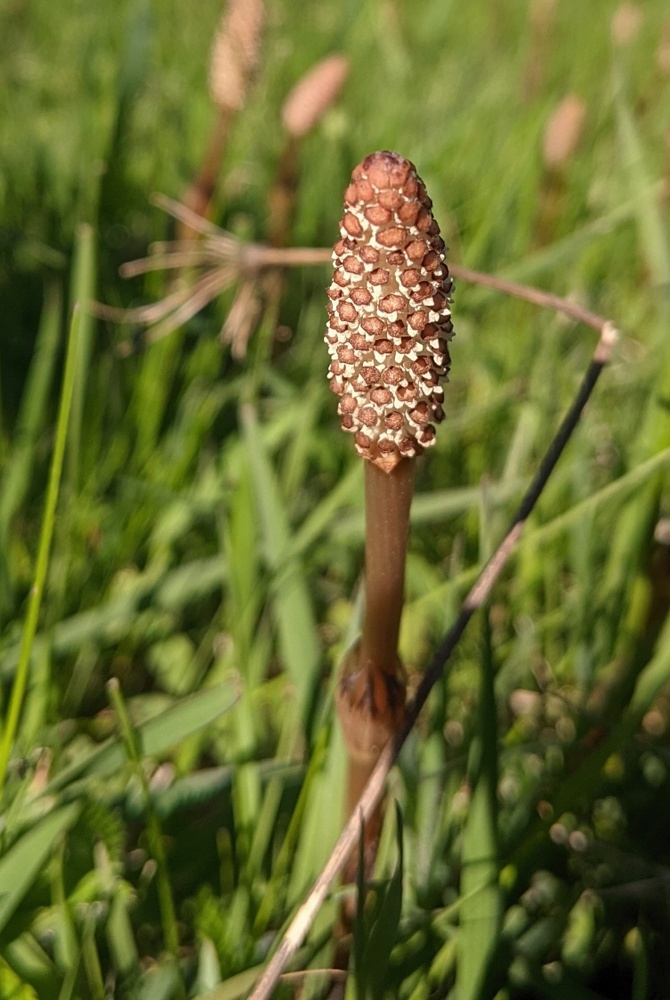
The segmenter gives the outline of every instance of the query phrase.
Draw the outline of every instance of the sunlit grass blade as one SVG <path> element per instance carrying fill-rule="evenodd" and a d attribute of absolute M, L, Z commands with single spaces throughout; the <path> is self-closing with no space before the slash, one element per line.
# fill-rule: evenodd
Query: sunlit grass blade
<path fill-rule="evenodd" d="M 106 940 L 112 956 L 115 968 L 124 976 L 130 976 L 137 973 L 139 954 L 135 940 L 131 917 L 132 901 L 132 891 L 129 885 L 123 882 L 112 864 L 105 844 L 101 840 L 94 849 L 96 868 L 106 893 L 111 900 L 105 931 Z"/>
<path fill-rule="evenodd" d="M 79 312 L 74 310 L 68 338 L 65 368 L 62 385 L 55 441 L 39 543 L 33 583 L 29 599 L 19 661 L 0 743 L 0 794 L 4 785 L 9 759 L 19 723 L 28 676 L 33 643 L 35 637 L 46 580 L 63 464 L 76 371 L 79 336 Z"/>
<path fill-rule="evenodd" d="M 58 1000 L 58 994 L 55 988 L 58 984 L 58 978 L 57 971 L 52 960 L 31 933 L 27 932 L 14 940 L 3 945 L 3 958 L 20 979 L 35 989 L 38 1000 Z"/>
<path fill-rule="evenodd" d="M 574 261 L 577 256 L 590 246 L 597 242 L 602 243 L 620 226 L 631 219 L 639 209 L 638 197 L 633 197 L 616 206 L 616 207 L 547 246 L 529 253 L 517 262 L 495 271 L 498 276 L 517 282 L 540 282 L 542 275 L 557 271 Z M 473 286 L 468 290 L 468 301 L 476 305 L 495 296 L 495 292 L 488 288 Z M 660 183 L 651 187 L 651 193 L 660 194 Z"/>
<path fill-rule="evenodd" d="M 654 701 L 670 680 L 670 619 L 668 619 L 658 639 L 655 653 L 641 672 L 638 677 L 628 710 L 637 724 L 642 717 L 652 706 Z"/>
<path fill-rule="evenodd" d="M 36 876 L 40 874 L 60 835 L 75 823 L 82 807 L 78 804 L 73 803 L 51 813 L 21 836 L 0 859 L 0 942 L 2 932 L 12 914 L 33 883 Z"/>
<path fill-rule="evenodd" d="M 95 297 L 95 271 L 96 267 L 95 246 L 95 233 L 89 225 L 82 225 L 78 231 L 74 259 L 70 300 L 73 306 L 77 305 L 79 316 L 79 338 L 72 397 L 70 424 L 68 435 L 68 485 L 75 492 L 81 472 L 81 444 L 91 356 L 94 322 L 90 305 Z"/>
<path fill-rule="evenodd" d="M 308 587 L 298 560 L 286 561 L 291 535 L 289 523 L 275 476 L 259 432 L 254 411 L 249 405 L 243 410 L 243 423 L 261 528 L 266 559 L 275 579 L 272 604 L 275 617 L 281 658 L 297 692 L 300 716 L 304 718 L 309 709 L 320 662 L 320 652 L 316 632 L 316 624 Z"/>
<path fill-rule="evenodd" d="M 657 288 L 666 288 L 670 280 L 670 251 L 657 193 L 653 190 L 646 170 L 644 145 L 627 102 L 621 77 L 615 73 L 616 104 L 619 140 L 627 181 L 637 197 L 636 217 L 638 240 L 648 270 Z M 650 532 L 657 514 L 663 480 L 658 475 L 636 499 L 620 520 L 608 560 L 604 581 L 604 589 L 614 610 L 613 630 L 627 591 L 627 583 L 632 580 L 649 546 Z M 648 393 L 645 409 L 637 426 L 631 456 L 634 461 L 645 461 L 670 445 L 670 412 L 665 402 L 670 391 L 670 351 L 667 334 L 670 312 L 666 298 L 656 298 L 655 321 L 646 334 L 657 353 L 654 386 Z"/>
<path fill-rule="evenodd" d="M 230 978 L 213 989 L 197 995 L 193 1000 L 239 1000 L 248 993 L 248 991 L 253 985 L 259 971 L 259 967 L 253 967 Z"/>
<path fill-rule="evenodd" d="M 341 824 L 341 811 L 339 794 L 344 789 L 344 748 L 338 733 L 330 734 L 327 728 L 322 728 L 317 736 L 303 785 L 276 866 L 277 891 L 285 894 L 290 905 L 295 904 L 307 887 L 337 838 Z M 332 808 L 335 801 L 338 808 Z"/>
<path fill-rule="evenodd" d="M 224 682 L 218 685 L 204 689 L 177 702 L 169 708 L 137 727 L 134 734 L 145 757 L 157 757 L 205 727 L 212 724 L 235 704 L 239 693 L 233 682 Z M 64 790 L 75 782 L 89 776 L 101 778 L 116 772 L 127 759 L 121 739 L 113 738 L 88 753 L 80 755 L 78 759 L 61 771 L 47 786 L 47 791 L 51 794 Z"/>
<path fill-rule="evenodd" d="M 22 981 L 20 977 L 4 959 L 0 956 L 0 995 L 4 997 L 10 997 L 14 1000 L 38 1000 L 37 994 L 29 984 Z"/>
<path fill-rule="evenodd" d="M 128 714 L 118 680 L 114 678 L 108 682 L 107 687 L 111 703 L 115 712 L 123 746 L 128 759 L 133 765 L 136 778 L 139 779 L 146 816 L 149 849 L 156 863 L 157 891 L 164 939 L 166 950 L 171 953 L 176 965 L 178 961 L 179 937 L 175 906 L 161 826 L 152 802 L 146 773 L 143 768 L 142 749 Z M 177 996 L 185 996 L 183 989 L 178 987 Z"/>
<path fill-rule="evenodd" d="M 660 210 L 658 194 L 653 185 L 645 164 L 645 153 L 641 137 L 626 99 L 623 81 L 620 74 L 615 74 L 618 78 L 615 85 L 616 89 L 615 104 L 616 108 L 619 140 L 625 165 L 630 181 L 630 186 L 636 197 L 635 207 L 641 247 L 654 284 L 661 289 L 670 282 L 670 248 L 663 219 Z"/>
<path fill-rule="evenodd" d="M 235 659 L 237 667 L 248 685 L 252 687 L 259 683 L 263 678 L 249 675 L 250 655 L 256 630 L 259 602 L 262 596 L 256 520 L 254 516 L 252 483 L 248 468 L 242 468 L 234 494 L 231 498 L 228 515 L 221 527 L 227 564 L 229 569 L 231 614 L 229 627 L 235 646 Z"/>
<path fill-rule="evenodd" d="M 128 411 L 128 422 L 134 437 L 134 463 L 137 468 L 141 468 L 150 457 L 156 445 L 160 429 L 163 422 L 173 389 L 183 345 L 184 335 L 183 331 L 176 327 L 172 335 L 156 343 L 142 355 L 138 363 L 138 371 L 134 380 L 134 392 Z M 123 362 L 127 364 L 136 362 Z"/>
<path fill-rule="evenodd" d="M 12 608 L 14 600 L 14 579 L 16 572 L 13 559 L 10 528 L 14 518 L 26 498 L 36 458 L 36 450 L 40 433 L 44 425 L 49 393 L 55 361 L 61 337 L 61 297 L 58 285 L 54 283 L 47 288 L 34 354 L 22 400 L 13 441 L 4 468 L 0 485 L 0 613 L 8 612 Z"/>
<path fill-rule="evenodd" d="M 499 935 L 503 909 L 498 882 L 498 822 L 497 799 L 498 769 L 498 722 L 494 683 L 494 663 L 488 605 L 482 612 L 478 718 L 474 737 L 469 749 L 468 771 L 471 799 L 463 832 L 460 889 L 461 900 L 456 986 L 460 1000 L 477 1000 L 484 995 L 483 989 Z M 481 490 L 480 508 L 480 557 L 485 563 L 493 549 L 491 505 L 486 487 Z M 518 425 L 517 441 L 526 437 L 526 425 L 522 418 Z M 508 469 L 514 465 L 508 454 Z"/>
<path fill-rule="evenodd" d="M 172 1000 L 180 995 L 180 983 L 179 974 L 173 962 L 164 961 L 152 965 L 142 977 L 141 983 L 136 992 L 137 1000 Z"/>
<path fill-rule="evenodd" d="M 339 514 L 350 507 L 362 511 L 363 503 L 363 476 L 360 463 L 353 463 L 349 470 L 308 514 L 291 539 L 289 550 L 291 555 L 301 555 L 307 553 L 311 546 L 315 545 L 318 539 L 334 528 Z M 363 517 L 353 513 L 347 519 L 347 525 L 354 519 L 358 534 L 362 537 L 363 531 Z"/>
<path fill-rule="evenodd" d="M 105 221 L 116 217 L 119 204 L 123 204 L 128 195 L 127 162 L 133 147 L 130 131 L 135 107 L 149 70 L 151 45 L 154 38 L 155 29 L 150 0 L 140 0 L 133 8 L 128 17 L 121 22 L 124 27 L 122 42 L 116 53 L 116 64 L 119 70 L 114 79 L 114 87 L 108 98 L 114 109 L 114 117 L 105 152 L 106 167 L 101 179 L 99 195 L 99 210 L 101 218 Z"/>

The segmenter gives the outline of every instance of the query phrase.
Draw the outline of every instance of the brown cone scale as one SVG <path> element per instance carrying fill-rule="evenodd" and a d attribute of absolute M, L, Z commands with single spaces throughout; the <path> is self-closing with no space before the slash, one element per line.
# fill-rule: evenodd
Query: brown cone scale
<path fill-rule="evenodd" d="M 452 283 L 445 260 L 446 249 L 432 211 L 432 203 L 412 163 L 395 153 L 386 151 L 370 154 L 354 171 L 345 195 L 344 214 L 340 224 L 341 237 L 333 249 L 334 276 L 327 293 L 329 318 L 325 338 L 331 358 L 329 370 L 330 388 L 340 397 L 339 408 L 343 428 L 353 434 L 358 453 L 389 473 L 403 457 L 414 457 L 435 442 L 435 424 L 443 420 L 441 381 L 445 381 L 450 365 L 448 342 L 453 335 L 449 304 Z"/>

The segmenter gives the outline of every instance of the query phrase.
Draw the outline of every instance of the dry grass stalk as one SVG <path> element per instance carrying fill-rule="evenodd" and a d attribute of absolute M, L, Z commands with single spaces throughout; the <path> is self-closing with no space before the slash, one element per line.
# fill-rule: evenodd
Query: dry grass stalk
<path fill-rule="evenodd" d="M 154 203 L 183 224 L 189 226 L 204 239 L 154 243 L 149 257 L 126 263 L 121 269 L 122 276 L 130 277 L 153 270 L 188 269 L 193 281 L 171 292 L 162 300 L 139 308 L 120 309 L 100 303 L 92 303 L 93 312 L 100 318 L 119 323 L 148 325 L 149 329 L 140 342 L 141 346 L 150 344 L 171 333 L 228 288 L 247 279 L 260 279 L 266 271 L 294 267 L 322 266 L 333 260 L 330 248 L 308 247 L 281 248 L 254 243 L 244 243 L 230 233 L 218 227 L 180 203 L 161 195 L 155 195 Z M 460 264 L 450 263 L 450 272 L 453 277 L 527 301 L 539 307 L 559 312 L 573 321 L 584 324 L 598 331 L 602 328 L 603 318 L 579 304 L 536 288 L 519 284 L 500 277 L 476 271 Z M 125 357 L 135 350 L 133 342 L 127 341 L 119 345 L 119 353 Z M 238 348 L 243 354 L 243 344 Z"/>

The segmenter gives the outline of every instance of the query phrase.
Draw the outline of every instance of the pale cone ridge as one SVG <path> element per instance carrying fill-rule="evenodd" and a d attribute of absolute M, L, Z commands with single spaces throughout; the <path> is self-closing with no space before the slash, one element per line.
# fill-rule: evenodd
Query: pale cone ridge
<path fill-rule="evenodd" d="M 338 409 L 344 429 L 353 434 L 358 453 L 389 473 L 403 457 L 413 457 L 435 442 L 435 424 L 443 420 L 441 380 L 445 380 L 450 366 L 448 343 L 453 334 L 449 304 L 452 283 L 445 260 L 446 249 L 431 211 L 432 204 L 413 164 L 396 153 L 385 151 L 371 154 L 353 171 L 351 183 L 345 193 L 344 215 L 340 223 L 341 238 L 333 249 L 334 275 L 328 291 L 328 324 L 325 338 L 331 358 L 329 369 L 330 388 L 340 397 Z"/>

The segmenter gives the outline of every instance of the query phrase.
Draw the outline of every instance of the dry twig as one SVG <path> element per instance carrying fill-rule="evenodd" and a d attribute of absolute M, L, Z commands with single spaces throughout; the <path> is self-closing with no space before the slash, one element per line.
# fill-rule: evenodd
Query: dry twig
<path fill-rule="evenodd" d="M 188 320 L 224 291 L 236 283 L 260 279 L 264 272 L 272 269 L 332 264 L 332 250 L 328 248 L 293 247 L 272 247 L 258 243 L 245 243 L 192 211 L 186 206 L 158 193 L 153 199 L 154 204 L 203 237 L 199 240 L 180 240 L 153 244 L 149 257 L 126 263 L 121 269 L 122 276 L 129 277 L 150 271 L 190 268 L 196 273 L 193 284 L 172 291 L 163 300 L 146 306 L 125 310 L 98 303 L 92 303 L 93 312 L 100 318 L 120 323 L 148 325 L 149 329 L 138 344 L 146 346 L 163 338 Z M 495 290 L 560 313 L 573 320 L 600 331 L 605 322 L 603 318 L 576 303 L 544 291 L 471 269 L 452 262 L 448 268 L 454 278 Z M 134 340 L 119 344 L 119 355 L 128 356 L 136 349 Z"/>

